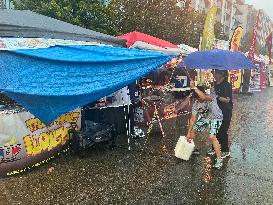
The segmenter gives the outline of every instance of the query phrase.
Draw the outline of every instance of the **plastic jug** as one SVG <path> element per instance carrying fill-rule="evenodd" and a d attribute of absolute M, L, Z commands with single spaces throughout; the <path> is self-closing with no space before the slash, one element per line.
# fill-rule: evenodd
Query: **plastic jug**
<path fill-rule="evenodd" d="M 180 159 L 187 160 L 189 160 L 191 156 L 193 151 L 194 151 L 195 145 L 192 139 L 190 144 L 188 141 L 187 141 L 185 136 L 180 136 L 180 137 L 177 143 L 174 152 L 175 150 L 175 156 Z"/>

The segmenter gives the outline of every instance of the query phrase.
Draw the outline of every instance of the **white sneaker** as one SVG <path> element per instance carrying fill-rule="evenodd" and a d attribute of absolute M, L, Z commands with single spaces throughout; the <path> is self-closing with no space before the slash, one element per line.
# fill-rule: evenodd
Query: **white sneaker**
<path fill-rule="evenodd" d="M 210 156 L 212 156 L 216 154 L 214 150 L 210 150 L 206 153 Z"/>
<path fill-rule="evenodd" d="M 222 152 L 222 156 L 221 154 L 223 160 L 224 159 L 227 157 L 230 157 L 230 152 Z"/>

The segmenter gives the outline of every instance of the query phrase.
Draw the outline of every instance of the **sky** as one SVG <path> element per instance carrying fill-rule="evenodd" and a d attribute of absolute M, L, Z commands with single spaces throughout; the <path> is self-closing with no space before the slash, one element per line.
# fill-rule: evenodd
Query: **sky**
<path fill-rule="evenodd" d="M 267 15 L 269 15 L 273 21 L 273 0 L 245 0 L 246 5 L 247 4 L 254 5 L 256 9 L 264 9 L 266 11 Z"/>

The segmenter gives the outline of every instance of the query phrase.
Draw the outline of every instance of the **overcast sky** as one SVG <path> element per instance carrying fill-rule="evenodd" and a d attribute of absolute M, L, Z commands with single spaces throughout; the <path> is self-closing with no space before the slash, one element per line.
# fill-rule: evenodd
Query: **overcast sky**
<path fill-rule="evenodd" d="M 254 5 L 256 9 L 264 9 L 266 12 L 271 18 L 273 21 L 273 0 L 245 0 L 246 5 L 247 4 Z"/>

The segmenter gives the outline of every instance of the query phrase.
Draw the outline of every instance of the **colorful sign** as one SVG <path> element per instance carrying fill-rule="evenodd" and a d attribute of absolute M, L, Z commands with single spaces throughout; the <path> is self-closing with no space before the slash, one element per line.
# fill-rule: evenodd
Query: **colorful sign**
<path fill-rule="evenodd" d="M 239 92 L 241 87 L 242 79 L 242 74 L 241 70 L 233 70 L 229 71 L 229 82 L 230 82 L 232 86 L 232 90 L 235 92 Z M 234 31 L 233 35 L 230 41 L 230 50 L 233 51 L 238 51 L 240 46 L 241 39 L 243 35 L 243 28 L 240 26 L 238 26 Z"/>
<path fill-rule="evenodd" d="M 59 149 L 68 142 L 69 138 L 68 132 L 71 128 L 71 124 L 72 122 L 77 124 L 77 128 L 80 129 L 81 121 L 81 113 L 80 108 L 74 111 L 63 115 L 55 121 L 49 126 L 47 126 L 29 112 L 22 112 L 11 114 L 0 114 L 0 139 L 1 137 L 0 146 L 0 175 L 6 174 L 9 172 L 19 172 L 25 168 L 45 160 L 58 152 Z M 7 164 L 9 168 L 7 169 Z"/>
<path fill-rule="evenodd" d="M 229 82 L 230 82 L 232 86 L 232 90 L 236 92 L 239 92 L 240 90 L 242 79 L 242 75 L 241 70 L 233 70 L 229 71 Z"/>
<path fill-rule="evenodd" d="M 238 26 L 234 31 L 233 35 L 230 42 L 230 50 L 234 51 L 238 51 L 239 50 L 240 44 L 243 34 L 243 28 L 240 26 Z"/>
<path fill-rule="evenodd" d="M 212 6 L 208 12 L 205 23 L 204 28 L 202 40 L 201 46 L 201 50 L 209 50 L 214 48 L 215 40 L 214 28 L 216 20 L 217 7 L 215 6 Z"/>
<path fill-rule="evenodd" d="M 257 35 L 258 30 L 259 26 L 260 10 L 259 9 L 257 16 L 256 15 L 256 20 L 253 30 L 252 38 L 251 42 L 251 46 L 249 52 L 249 58 L 253 60 L 254 60 L 255 52 L 256 43 Z"/>

